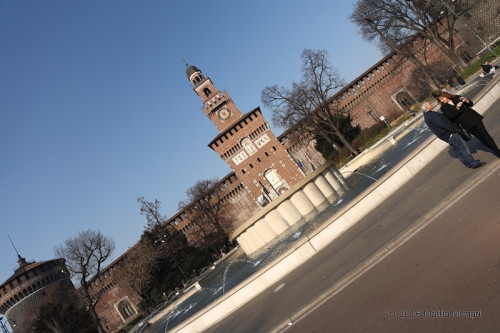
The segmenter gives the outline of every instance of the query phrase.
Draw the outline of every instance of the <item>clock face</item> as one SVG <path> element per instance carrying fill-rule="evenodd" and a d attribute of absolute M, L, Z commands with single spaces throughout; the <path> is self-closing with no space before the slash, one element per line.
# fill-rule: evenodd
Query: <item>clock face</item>
<path fill-rule="evenodd" d="M 231 112 L 228 108 L 224 107 L 217 112 L 217 116 L 222 120 L 226 120 L 230 118 L 231 116 Z"/>

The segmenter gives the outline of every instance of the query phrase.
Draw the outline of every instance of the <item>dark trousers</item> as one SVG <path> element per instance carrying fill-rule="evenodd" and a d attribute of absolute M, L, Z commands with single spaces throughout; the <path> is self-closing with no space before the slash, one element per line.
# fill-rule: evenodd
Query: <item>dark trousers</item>
<path fill-rule="evenodd" d="M 500 155 L 500 150 L 497 146 L 494 140 L 491 136 L 487 131 L 482 121 L 481 121 L 473 127 L 468 129 L 469 132 L 476 137 L 486 146 L 493 150 L 493 151 L 496 155 Z"/>
<path fill-rule="evenodd" d="M 479 161 L 473 158 L 469 149 L 466 143 L 458 133 L 452 133 L 448 141 L 449 144 L 453 153 L 453 157 L 457 157 L 466 167 L 471 168 L 476 167 L 479 163 Z"/>

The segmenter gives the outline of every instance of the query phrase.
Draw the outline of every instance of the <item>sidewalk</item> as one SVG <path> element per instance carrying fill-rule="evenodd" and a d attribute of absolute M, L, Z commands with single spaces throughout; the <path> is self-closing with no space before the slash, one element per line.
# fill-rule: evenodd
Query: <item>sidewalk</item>
<path fill-rule="evenodd" d="M 341 168 L 341 172 L 350 172 L 354 171 L 378 156 L 391 147 L 398 141 L 414 128 L 420 125 L 424 121 L 422 112 L 418 112 L 416 116 L 409 119 L 399 126 L 390 131 L 386 136 L 378 141 L 369 148 L 365 150 Z M 500 74 L 496 74 L 492 79 L 488 81 L 485 87 L 473 98 L 474 102 L 481 101 L 488 93 L 500 80 Z M 450 90 L 450 93 L 461 95 L 469 95 L 470 90 L 474 87 L 475 83 L 471 83 L 472 80 L 478 78 L 480 73 L 479 72 L 469 78 L 468 83 L 455 89 Z M 435 109 L 438 108 L 437 103 L 435 103 Z M 472 95 L 467 97 L 472 98 Z"/>

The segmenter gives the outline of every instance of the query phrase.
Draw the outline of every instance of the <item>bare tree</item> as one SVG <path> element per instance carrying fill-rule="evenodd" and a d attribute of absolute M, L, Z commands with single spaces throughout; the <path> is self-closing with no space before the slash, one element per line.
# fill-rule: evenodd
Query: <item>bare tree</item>
<path fill-rule="evenodd" d="M 38 333 L 65 333 L 69 332 L 90 333 L 97 333 L 98 331 L 93 316 L 87 310 L 83 308 L 79 298 L 72 289 L 70 292 L 65 291 L 49 289 L 43 304 L 35 313 L 32 326 L 29 332 Z"/>
<path fill-rule="evenodd" d="M 101 293 L 92 293 L 92 283 L 94 278 L 98 277 L 105 262 L 109 259 L 115 248 L 115 244 L 113 240 L 105 236 L 99 231 L 88 230 L 81 231 L 75 236 L 67 239 L 64 244 L 55 247 L 55 252 L 56 256 L 66 259 L 66 264 L 72 276 L 80 285 L 84 300 L 89 307 L 100 328 L 101 326 L 100 321 L 95 309 L 101 297 Z"/>
<path fill-rule="evenodd" d="M 141 197 L 136 200 L 141 204 L 140 213 L 146 217 L 147 223 L 145 229 L 153 238 L 155 242 L 159 242 L 164 243 L 168 241 L 169 246 L 183 252 L 187 244 L 181 232 L 170 226 L 170 227 L 166 225 L 167 220 L 166 216 L 160 213 L 160 201 L 156 199 L 152 202 L 147 201 L 144 197 Z"/>
<path fill-rule="evenodd" d="M 160 251 L 157 251 L 151 242 L 143 239 L 130 250 L 128 252 L 125 258 L 123 258 L 120 269 L 119 278 L 122 281 L 138 294 L 143 299 L 147 298 L 146 292 L 151 285 L 153 278 L 152 272 L 160 254 Z"/>
<path fill-rule="evenodd" d="M 414 36 L 408 35 L 408 31 L 402 31 L 398 30 L 398 34 L 394 35 L 395 31 L 391 31 L 391 25 L 392 21 L 386 24 L 382 24 L 383 17 L 374 14 L 367 1 L 359 1 L 350 17 L 351 20 L 360 27 L 360 33 L 362 37 L 369 41 L 378 41 L 380 48 L 384 51 L 389 51 L 394 52 L 402 57 L 406 57 L 415 64 L 426 81 L 430 86 L 432 90 L 438 90 L 439 82 L 430 73 L 426 67 L 414 53 L 410 46 Z"/>
<path fill-rule="evenodd" d="M 160 257 L 167 259 L 173 267 L 177 267 L 185 278 L 188 279 L 181 267 L 181 263 L 188 258 L 189 254 L 188 248 L 189 246 L 186 238 L 183 233 L 176 229 L 171 225 L 167 225 L 167 221 L 166 216 L 160 213 L 160 201 L 156 199 L 154 202 L 150 202 L 144 199 L 144 197 L 140 197 L 137 201 L 141 204 L 140 213 L 146 217 L 147 223 L 145 233 L 141 242 L 145 242 L 147 237 L 151 238 L 152 243 L 157 246 L 152 250 L 156 252 L 152 255 L 157 259 Z"/>
<path fill-rule="evenodd" d="M 146 230 L 151 230 L 155 229 L 159 227 L 163 227 L 166 221 L 166 216 L 160 213 L 160 205 L 161 205 L 160 201 L 156 199 L 152 202 L 146 201 L 144 197 L 140 197 L 136 200 L 140 205 L 140 213 L 146 217 L 147 224 L 146 225 Z"/>
<path fill-rule="evenodd" d="M 280 87 L 276 85 L 264 88 L 261 94 L 261 99 L 264 105 L 270 108 L 273 114 L 273 123 L 277 126 L 284 128 L 294 127 L 302 135 L 320 136 L 332 145 L 336 147 L 335 137 L 337 137 L 350 152 L 356 155 L 356 151 L 341 133 L 340 126 L 341 117 L 349 115 L 339 108 L 337 103 L 331 99 L 339 89 L 344 86 L 345 82 L 336 69 L 331 66 L 328 60 L 328 53 L 325 49 L 317 51 L 306 49 L 302 52 L 302 82 L 293 82 L 291 88 Z"/>
<path fill-rule="evenodd" d="M 210 179 L 206 180 L 201 180 L 186 190 L 187 199 L 179 202 L 179 209 L 187 209 L 190 221 L 196 226 L 196 230 L 190 232 L 200 232 L 201 238 L 205 239 L 210 238 L 219 241 L 227 237 L 227 229 L 229 226 L 228 207 L 228 203 L 223 200 L 224 193 L 220 182 L 215 179 Z"/>
<path fill-rule="evenodd" d="M 473 0 L 439 0 L 435 1 L 427 0 L 359 0 L 350 18 L 359 26 L 362 35 L 368 39 L 377 39 L 384 50 L 398 48 L 416 36 L 430 40 L 447 56 L 452 60 L 459 69 L 463 70 L 465 64 L 456 52 L 455 26 L 458 18 L 466 13 L 473 7 Z"/>

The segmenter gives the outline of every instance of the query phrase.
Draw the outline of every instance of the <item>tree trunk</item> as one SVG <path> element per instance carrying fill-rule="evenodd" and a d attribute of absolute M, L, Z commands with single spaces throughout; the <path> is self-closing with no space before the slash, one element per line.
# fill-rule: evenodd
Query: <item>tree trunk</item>
<path fill-rule="evenodd" d="M 335 129 L 336 134 L 344 145 L 344 146 L 348 148 L 350 152 L 356 156 L 357 155 L 358 155 L 357 151 L 353 148 L 351 144 L 345 138 L 340 132 L 341 131 L 336 128 Z"/>
<path fill-rule="evenodd" d="M 453 45 L 453 40 L 451 40 L 451 44 L 449 45 L 440 38 L 437 32 L 439 28 L 434 28 L 429 26 L 429 24 L 425 24 L 425 33 L 434 44 L 458 67 L 459 71 L 463 71 L 466 66 L 465 62 L 456 54 Z M 423 22 L 427 21 L 420 15 L 418 15 L 420 20 Z M 452 31 L 448 33 L 453 33 Z"/>
<path fill-rule="evenodd" d="M 459 70 L 459 71 L 463 71 L 465 69 L 466 65 L 464 61 L 456 54 L 454 48 L 453 50 L 453 45 L 448 45 L 441 40 L 440 39 L 432 29 L 433 28 L 426 27 L 428 30 L 427 35 L 432 42 L 456 65 Z"/>
<path fill-rule="evenodd" d="M 455 64 L 460 72 L 464 70 L 466 66 L 466 65 L 460 57 L 452 50 L 442 45 L 443 44 L 436 40 L 433 40 L 434 44 Z"/>

